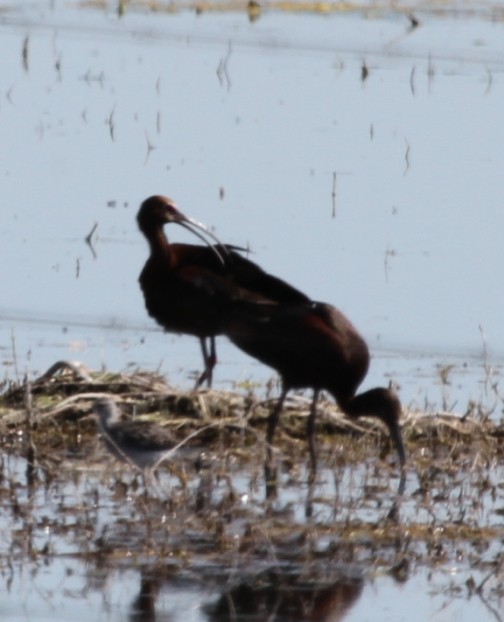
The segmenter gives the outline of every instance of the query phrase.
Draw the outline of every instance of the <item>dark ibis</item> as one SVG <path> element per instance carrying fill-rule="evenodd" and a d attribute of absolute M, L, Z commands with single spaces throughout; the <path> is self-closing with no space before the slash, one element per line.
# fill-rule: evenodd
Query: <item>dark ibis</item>
<path fill-rule="evenodd" d="M 148 313 L 167 331 L 192 335 L 199 337 L 204 363 L 204 370 L 197 382 L 197 387 L 205 382 L 211 387 L 213 369 L 216 363 L 215 336 L 222 334 L 222 307 L 234 300 L 262 301 L 279 303 L 288 302 L 309 302 L 308 297 L 284 281 L 265 272 L 256 264 L 239 254 L 236 247 L 221 244 L 217 238 L 202 225 L 181 213 L 173 201 L 165 196 L 152 196 L 142 203 L 137 218 L 139 227 L 149 243 L 150 255 L 140 275 L 139 280 Z M 164 232 L 164 224 L 176 223 L 190 230 L 205 242 L 206 246 L 169 242 Z M 204 235 L 211 237 L 212 243 Z"/>
<path fill-rule="evenodd" d="M 307 430 L 312 474 L 316 472 L 317 462 L 315 446 L 315 424 L 317 400 L 321 390 L 326 390 L 333 396 L 341 410 L 352 419 L 362 416 L 376 417 L 386 425 L 397 449 L 401 468 L 406 464 L 405 452 L 399 424 L 401 405 L 396 393 L 387 388 L 374 388 L 357 395 L 357 389 L 367 374 L 370 358 L 367 344 L 349 320 L 338 310 L 331 305 L 315 302 L 307 304 L 264 304 L 239 301 L 230 305 L 226 310 L 225 333 L 234 344 L 248 354 L 276 370 L 282 378 L 282 388 L 280 398 L 269 417 L 267 430 L 268 456 L 271 463 L 272 457 L 271 449 L 277 424 L 288 391 L 297 388 L 312 388 L 314 393 L 307 425 Z"/>

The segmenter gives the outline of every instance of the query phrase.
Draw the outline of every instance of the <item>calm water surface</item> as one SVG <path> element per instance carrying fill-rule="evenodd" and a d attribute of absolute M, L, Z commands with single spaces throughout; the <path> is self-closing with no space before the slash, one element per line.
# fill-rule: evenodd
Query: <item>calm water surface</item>
<path fill-rule="evenodd" d="M 0 598 L 1 615 L 10 620 L 136 620 L 205 621 L 234 619 L 214 613 L 216 605 L 240 579 L 250 582 L 261 573 L 278 572 L 286 581 L 300 573 L 306 581 L 323 578 L 329 585 L 351 581 L 352 589 L 328 597 L 318 617 L 273 615 L 273 620 L 338 620 L 377 620 L 400 621 L 492 619 L 492 611 L 500 612 L 502 595 L 493 561 L 499 557 L 500 541 L 452 542 L 441 537 L 444 519 L 453 526 L 453 514 L 463 510 L 457 501 L 431 504 L 429 512 L 415 492 L 418 484 L 415 477 L 409 476 L 400 510 L 404 524 L 429 525 L 440 531 L 438 561 L 426 565 L 421 544 L 406 536 L 401 543 L 410 558 L 410 570 L 402 581 L 391 576 L 386 567 L 402 556 L 393 541 L 374 550 L 363 535 L 349 534 L 356 546 L 345 563 L 338 552 L 349 546 L 330 526 L 335 520 L 343 530 L 346 520 L 361 527 L 381 522 L 391 505 L 398 478 L 385 470 L 378 474 L 373 466 L 339 467 L 337 491 L 332 471 L 321 469 L 314 496 L 312 518 L 308 520 L 302 514 L 307 498 L 306 487 L 281 479 L 277 521 L 290 521 L 294 534 L 277 550 L 267 537 L 274 522 L 265 510 L 263 486 L 255 481 L 257 474 L 230 466 L 236 500 L 225 521 L 223 534 L 229 545 L 217 555 L 204 544 L 210 522 L 223 513 L 229 488 L 224 480 L 214 484 L 207 518 L 192 516 L 196 486 L 182 493 L 178 480 L 162 469 L 158 487 L 172 498 L 187 499 L 184 503 L 151 502 L 146 515 L 139 495 L 121 493 L 116 477 L 127 485 L 133 474 L 123 467 L 120 474 L 114 464 L 98 465 L 93 454 L 61 463 L 49 487 L 40 482 L 31 495 L 25 481 L 26 461 L 4 454 L 1 479 L 11 488 L 8 496 L 2 487 L 2 510 L 0 514 L 2 583 L 5 587 Z M 502 492 L 492 497 L 487 489 L 483 508 L 472 508 L 464 501 L 466 524 L 502 525 Z M 246 534 L 255 515 L 256 547 L 248 548 Z M 454 492 L 464 498 L 476 478 L 469 477 Z M 470 589 L 469 582 L 479 585 L 487 578 L 481 598 Z M 149 544 L 157 530 L 161 528 L 163 540 L 156 546 Z M 301 550 L 311 551 L 300 569 L 297 554 Z M 364 485 L 377 487 L 367 500 L 363 500 Z M 502 479 L 502 468 L 495 469 L 490 479 L 495 483 Z M 235 619 L 260 621 L 266 618 L 256 614 Z M 264 540 L 263 554 L 257 554 L 262 533 Z M 274 615 L 274 602 L 269 602 L 268 614 Z M 299 526 L 312 525 L 305 533 Z M 154 591 L 145 589 L 154 581 Z"/>
<path fill-rule="evenodd" d="M 135 215 L 141 200 L 152 193 L 168 193 L 189 214 L 214 227 L 223 240 L 251 247 L 254 259 L 316 298 L 338 305 L 367 337 L 375 358 L 366 385 L 382 383 L 384 376 L 398 382 L 405 404 L 466 407 L 468 399 L 492 403 L 495 396 L 485 394 L 485 361 L 499 380 L 504 351 L 500 278 L 502 264 L 504 129 L 501 119 L 504 59 L 503 23 L 485 14 L 442 18 L 421 13 L 421 26 L 412 32 L 402 14 L 366 18 L 359 14 L 328 16 L 266 14 L 253 25 L 241 14 L 210 15 L 129 13 L 119 21 L 114 12 L 77 10 L 42 3 L 2 15 L 1 145 L 0 164 L 3 182 L 0 343 L 6 378 L 42 372 L 57 358 L 78 359 L 92 368 L 159 368 L 173 383 L 191 387 L 191 374 L 202 366 L 196 340 L 162 334 L 146 315 L 136 280 L 148 251 L 136 228 Z M 269 378 L 272 373 L 236 351 L 222 339 L 216 386 Z M 436 365 L 454 365 L 447 386 L 439 386 Z M 94 256 L 84 239 L 95 223 Z M 21 49 L 28 36 L 28 61 L 23 68 Z M 171 239 L 186 240 L 184 232 L 169 228 Z M 367 80 L 361 81 L 363 63 L 370 70 Z M 336 172 L 336 197 L 331 199 Z"/>

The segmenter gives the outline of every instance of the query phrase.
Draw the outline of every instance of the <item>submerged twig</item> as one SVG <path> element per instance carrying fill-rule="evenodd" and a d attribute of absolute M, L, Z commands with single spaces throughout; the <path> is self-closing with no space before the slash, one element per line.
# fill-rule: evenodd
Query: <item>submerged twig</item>
<path fill-rule="evenodd" d="M 23 68 L 27 73 L 29 69 L 29 36 L 26 36 L 23 42 L 22 51 L 22 62 Z"/>
<path fill-rule="evenodd" d="M 406 149 L 404 158 L 405 160 L 405 168 L 404 170 L 403 175 L 404 177 L 407 173 L 410 167 L 410 157 L 409 159 L 410 151 L 410 146 L 408 141 L 405 137 Z"/>
<path fill-rule="evenodd" d="M 148 134 L 146 130 L 144 130 L 144 133 L 146 141 L 147 146 L 146 155 L 144 162 L 144 165 L 146 165 L 150 156 L 151 150 L 152 152 L 155 148 L 155 147 L 150 141 Z"/>
<path fill-rule="evenodd" d="M 332 218 L 334 219 L 336 216 L 336 193 L 337 173 L 333 171 L 333 176 L 332 197 Z"/>
<path fill-rule="evenodd" d="M 231 86 L 231 82 L 228 70 L 228 64 L 232 51 L 232 44 L 229 40 L 227 51 L 225 55 L 219 62 L 216 72 L 221 86 L 226 86 L 228 91 L 230 90 Z"/>
<path fill-rule="evenodd" d="M 99 223 L 95 222 L 91 230 L 85 238 L 84 237 L 85 242 L 89 247 L 91 251 L 93 258 L 96 259 L 97 257 L 92 240 L 93 235 L 97 229 Z"/>

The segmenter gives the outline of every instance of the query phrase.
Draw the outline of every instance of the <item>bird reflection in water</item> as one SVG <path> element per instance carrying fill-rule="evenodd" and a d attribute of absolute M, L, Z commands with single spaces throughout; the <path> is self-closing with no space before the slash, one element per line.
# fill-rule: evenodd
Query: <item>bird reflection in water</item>
<path fill-rule="evenodd" d="M 274 570 L 261 573 L 236 585 L 222 594 L 215 603 L 204 607 L 210 622 L 225 622 L 233 620 L 281 620 L 287 622 L 302 620 L 309 622 L 334 622 L 342 620 L 359 598 L 362 592 L 364 581 L 361 576 L 342 576 L 333 582 L 321 581 L 307 581 L 293 570 L 291 573 Z"/>
<path fill-rule="evenodd" d="M 223 569 L 215 571 L 219 577 L 218 583 L 225 587 L 214 601 L 207 604 L 202 604 L 201 608 L 209 622 L 234 622 L 254 620 L 281 620 L 285 622 L 296 622 L 300 620 L 308 622 L 337 622 L 343 620 L 345 616 L 357 602 L 362 593 L 364 585 L 363 572 L 356 569 L 352 571 L 341 570 L 336 578 L 319 577 L 323 573 L 315 571 L 314 576 L 309 578 L 294 566 L 283 571 L 275 569 L 245 575 L 239 580 L 229 577 Z M 166 577 L 166 568 L 144 568 L 140 575 L 140 589 L 138 594 L 129 606 L 129 622 L 170 622 L 173 618 L 171 614 L 162 612 L 156 605 L 162 587 L 172 594 L 175 607 L 179 582 L 173 578 L 170 571 Z"/>
<path fill-rule="evenodd" d="M 142 572 L 141 576 L 140 591 L 130 606 L 129 622 L 161 622 L 160 618 L 156 615 L 156 601 L 158 597 L 160 589 L 160 579 L 152 572 Z M 171 618 L 163 618 L 167 622 L 172 619 Z"/>

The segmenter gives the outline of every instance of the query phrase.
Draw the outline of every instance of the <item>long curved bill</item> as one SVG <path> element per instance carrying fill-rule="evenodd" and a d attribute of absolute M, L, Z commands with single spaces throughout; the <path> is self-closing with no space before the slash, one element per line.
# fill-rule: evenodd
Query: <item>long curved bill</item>
<path fill-rule="evenodd" d="M 229 254 L 225 246 L 212 232 L 208 230 L 206 226 L 199 222 L 184 215 L 183 219 L 176 221 L 199 238 L 210 247 L 210 248 L 218 258 L 222 265 L 226 264 L 223 254 Z M 211 244 L 200 231 L 204 232 L 207 235 L 217 244 L 215 245 Z"/>

